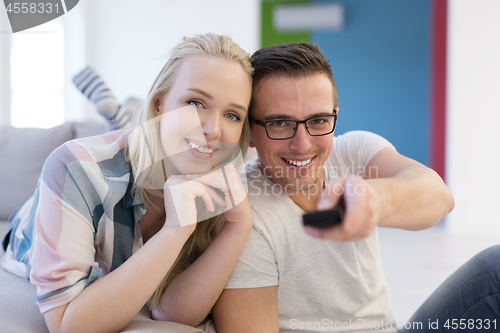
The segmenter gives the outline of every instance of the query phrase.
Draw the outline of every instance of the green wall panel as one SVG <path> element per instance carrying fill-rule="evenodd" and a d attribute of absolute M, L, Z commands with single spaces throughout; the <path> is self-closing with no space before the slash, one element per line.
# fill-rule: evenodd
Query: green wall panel
<path fill-rule="evenodd" d="M 301 31 L 286 33 L 277 32 L 273 27 L 272 15 L 274 7 L 278 5 L 299 4 L 306 4 L 311 2 L 308 0 L 284 1 L 276 0 L 278 1 L 261 1 L 261 8 L 262 14 L 261 47 L 265 47 L 271 45 L 283 43 L 303 41 L 304 42 L 311 42 L 311 35 L 309 31 Z"/>

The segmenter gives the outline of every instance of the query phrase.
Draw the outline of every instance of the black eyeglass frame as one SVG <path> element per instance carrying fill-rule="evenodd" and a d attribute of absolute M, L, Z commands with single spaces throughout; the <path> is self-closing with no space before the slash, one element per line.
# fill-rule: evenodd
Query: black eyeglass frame
<path fill-rule="evenodd" d="M 333 114 L 329 115 L 316 116 L 300 121 L 288 119 L 278 119 L 267 121 L 261 121 L 256 119 L 252 117 L 249 119 L 251 123 L 254 123 L 264 127 L 267 135 L 269 139 L 274 140 L 286 140 L 290 139 L 294 137 L 297 131 L 299 124 L 304 124 L 307 132 L 310 136 L 322 136 L 330 134 L 334 132 L 336 126 L 337 118 L 337 111 L 334 109 Z M 267 125 L 269 123 L 275 122 L 278 121 L 288 121 L 295 122 L 296 124 L 293 135 L 287 138 L 280 138 L 276 139 L 271 137 L 268 132 Z M 332 116 L 334 117 L 334 122 L 333 127 L 331 131 L 327 133 L 314 135 L 310 133 L 309 129 L 306 123 L 312 119 L 323 118 L 325 117 Z"/>

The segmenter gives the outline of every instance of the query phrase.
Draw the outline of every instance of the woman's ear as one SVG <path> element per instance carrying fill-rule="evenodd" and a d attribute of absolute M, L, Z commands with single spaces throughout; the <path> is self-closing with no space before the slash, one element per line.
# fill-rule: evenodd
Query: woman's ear
<path fill-rule="evenodd" d="M 160 100 L 156 99 L 155 104 L 155 111 L 158 116 L 161 112 L 160 109 L 161 105 Z"/>

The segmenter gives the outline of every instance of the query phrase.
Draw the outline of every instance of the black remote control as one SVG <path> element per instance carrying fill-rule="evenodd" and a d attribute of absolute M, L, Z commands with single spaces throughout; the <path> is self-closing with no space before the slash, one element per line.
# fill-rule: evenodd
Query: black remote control
<path fill-rule="evenodd" d="M 303 215 L 303 222 L 304 226 L 319 227 L 330 227 L 341 223 L 344 217 L 345 209 L 343 205 L 339 205 L 334 208 L 330 210 L 325 211 L 321 211 L 309 213 Z"/>

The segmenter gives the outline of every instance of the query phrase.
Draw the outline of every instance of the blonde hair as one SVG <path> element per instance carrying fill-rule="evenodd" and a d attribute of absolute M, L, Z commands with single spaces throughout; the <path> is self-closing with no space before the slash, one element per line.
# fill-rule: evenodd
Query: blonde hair
<path fill-rule="evenodd" d="M 130 133 L 127 152 L 134 171 L 134 186 L 139 189 L 144 202 L 150 206 L 162 209 L 153 205 L 152 197 L 163 197 L 163 193 L 154 185 L 160 179 L 164 184 L 166 177 L 163 164 L 156 162 L 165 158 L 156 122 L 152 121 L 156 116 L 155 102 L 164 98 L 167 93 L 171 90 L 182 62 L 186 57 L 201 55 L 220 57 L 240 63 L 251 81 L 253 72 L 251 64 L 250 55 L 237 45 L 230 37 L 209 33 L 184 38 L 172 51 L 169 59 L 154 81 L 151 90 L 135 120 L 136 129 Z M 164 292 L 168 286 L 178 275 L 198 258 L 209 246 L 221 228 L 222 217 L 219 215 L 198 223 L 195 230 L 183 247 L 173 265 L 150 299 L 149 304 L 151 309 L 157 307 Z M 249 134 L 248 116 L 244 122 L 240 139 L 238 145 L 244 157 L 248 148 Z"/>

